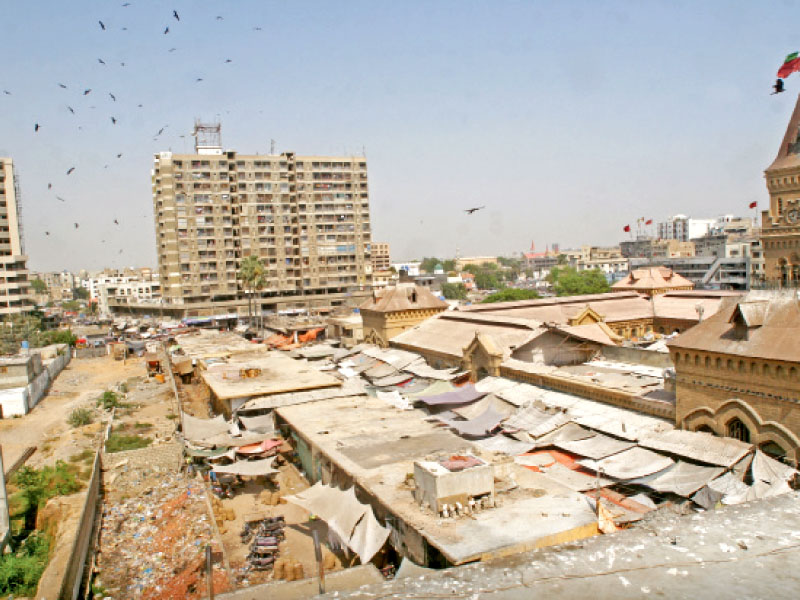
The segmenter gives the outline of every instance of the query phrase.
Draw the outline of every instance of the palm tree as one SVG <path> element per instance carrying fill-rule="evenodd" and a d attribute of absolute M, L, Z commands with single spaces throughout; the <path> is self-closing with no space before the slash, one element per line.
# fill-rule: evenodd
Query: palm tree
<path fill-rule="evenodd" d="M 264 274 L 264 267 L 257 256 L 251 255 L 244 258 L 241 263 L 238 275 L 238 279 L 242 282 L 242 286 L 245 293 L 250 292 L 248 296 L 248 324 L 252 319 L 252 293 L 258 285 L 259 287 L 263 286 Z"/>

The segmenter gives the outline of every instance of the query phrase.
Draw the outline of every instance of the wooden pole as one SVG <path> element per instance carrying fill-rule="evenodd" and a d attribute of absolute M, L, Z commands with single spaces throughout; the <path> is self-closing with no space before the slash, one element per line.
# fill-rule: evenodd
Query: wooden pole
<path fill-rule="evenodd" d="M 207 545 L 205 553 L 208 596 L 209 600 L 214 600 L 213 578 L 213 574 L 212 553 L 211 545 Z"/>
<path fill-rule="evenodd" d="M 318 530 L 312 530 L 312 535 L 314 544 L 315 556 L 317 562 L 319 579 L 319 594 L 325 594 L 325 576 Z"/>

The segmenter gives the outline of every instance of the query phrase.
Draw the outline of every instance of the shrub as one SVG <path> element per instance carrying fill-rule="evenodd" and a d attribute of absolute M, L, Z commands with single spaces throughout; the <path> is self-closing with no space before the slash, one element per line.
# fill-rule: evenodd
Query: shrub
<path fill-rule="evenodd" d="M 127 407 L 128 404 L 121 402 L 118 395 L 114 391 L 107 390 L 97 399 L 96 406 L 102 406 L 103 410 L 108 410 L 115 408 Z"/>
<path fill-rule="evenodd" d="M 70 412 L 67 420 L 70 426 L 75 427 L 79 427 L 93 423 L 93 415 L 91 410 L 84 408 L 77 408 Z"/>
<path fill-rule="evenodd" d="M 149 438 L 143 437 L 136 435 L 126 435 L 114 432 L 109 437 L 106 443 L 106 452 L 111 453 L 143 448 L 149 446 L 153 441 Z"/>
<path fill-rule="evenodd" d="M 48 562 L 51 542 L 47 535 L 33 532 L 21 545 L 16 553 L 3 555 L 0 559 L 0 594 L 7 594 L 27 596 L 34 596 L 39 580 Z"/>

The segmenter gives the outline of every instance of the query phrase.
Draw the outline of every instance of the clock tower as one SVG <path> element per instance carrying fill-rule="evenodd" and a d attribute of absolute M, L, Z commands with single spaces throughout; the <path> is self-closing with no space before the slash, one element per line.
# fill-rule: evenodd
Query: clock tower
<path fill-rule="evenodd" d="M 769 210 L 762 211 L 762 231 L 761 238 L 764 255 L 764 276 L 767 283 L 778 287 L 800 287 L 800 96 L 799 96 L 777 156 L 771 165 L 764 171 L 770 198 Z"/>

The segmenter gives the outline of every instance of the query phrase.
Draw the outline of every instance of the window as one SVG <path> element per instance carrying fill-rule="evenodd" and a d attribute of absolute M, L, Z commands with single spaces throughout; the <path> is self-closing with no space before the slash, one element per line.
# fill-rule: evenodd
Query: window
<path fill-rule="evenodd" d="M 750 443 L 750 431 L 740 419 L 735 418 L 727 423 L 727 436 L 734 438 L 746 443 Z"/>

